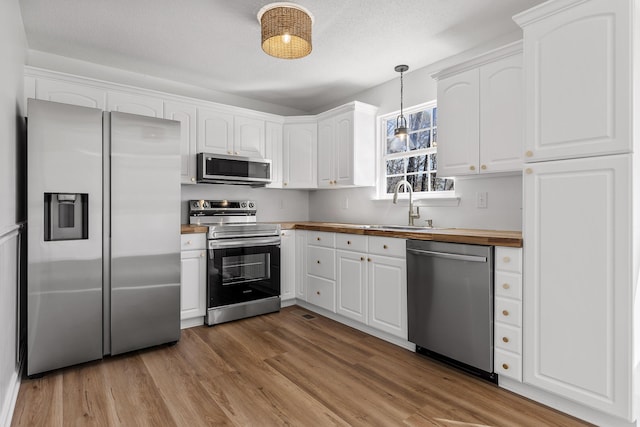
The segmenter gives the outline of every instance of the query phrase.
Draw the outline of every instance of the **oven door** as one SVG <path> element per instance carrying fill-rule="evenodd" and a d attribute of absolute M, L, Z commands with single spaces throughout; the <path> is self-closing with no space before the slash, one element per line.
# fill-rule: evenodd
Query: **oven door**
<path fill-rule="evenodd" d="M 280 295 L 280 237 L 258 238 L 235 239 L 224 241 L 209 241 L 207 273 L 208 274 L 207 287 L 208 308 L 219 307 L 262 299 Z"/>

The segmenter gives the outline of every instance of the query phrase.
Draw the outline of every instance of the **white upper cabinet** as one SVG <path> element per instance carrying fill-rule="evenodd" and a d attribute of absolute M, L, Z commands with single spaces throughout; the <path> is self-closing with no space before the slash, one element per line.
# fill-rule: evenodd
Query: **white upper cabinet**
<path fill-rule="evenodd" d="M 234 118 L 232 114 L 212 109 L 202 108 L 198 108 L 197 113 L 197 152 L 204 152 L 214 154 L 222 154 L 233 155 L 234 137 Z"/>
<path fill-rule="evenodd" d="M 62 81 L 45 79 L 34 79 L 29 82 L 34 86 L 29 95 L 37 99 L 94 108 L 105 109 L 106 101 L 106 91 L 101 89 Z M 26 87 L 24 92 L 29 92 Z"/>
<path fill-rule="evenodd" d="M 523 28 L 526 75 L 525 80 L 526 114 L 525 127 L 525 161 L 529 162 L 630 152 L 632 145 L 630 118 L 632 90 L 631 81 L 631 26 L 633 14 L 633 2 L 624 0 L 592 0 L 588 1 L 565 1 L 569 6 L 550 3 L 513 17 Z"/>
<path fill-rule="evenodd" d="M 111 91 L 107 93 L 107 110 L 159 118 L 163 118 L 163 103 L 162 99 L 131 93 Z"/>
<path fill-rule="evenodd" d="M 314 117 L 307 117 L 300 119 L 290 119 L 284 124 L 283 137 L 283 188 L 317 188 L 317 123 Z"/>
<path fill-rule="evenodd" d="M 358 102 L 353 102 L 324 113 L 319 116 L 318 127 L 318 188 L 334 188 L 348 186 L 375 186 L 375 115 L 378 108 Z"/>
<path fill-rule="evenodd" d="M 452 176 L 521 171 L 523 144 L 523 103 L 521 42 L 516 42 L 464 63 L 437 73 L 434 77 L 438 79 L 438 176 Z"/>
<path fill-rule="evenodd" d="M 275 122 L 267 121 L 265 125 L 265 157 L 271 160 L 271 183 L 266 186 L 270 188 L 282 188 L 283 184 L 283 124 Z"/>
<path fill-rule="evenodd" d="M 633 372 L 632 345 L 633 302 L 631 242 L 631 155 L 616 155 L 535 163 L 528 165 L 524 175 L 524 239 L 525 245 L 523 302 L 524 306 L 523 330 L 524 334 L 524 382 L 610 414 L 631 420 Z"/>
<path fill-rule="evenodd" d="M 265 140 L 265 120 L 256 118 L 236 115 L 234 118 L 234 143 L 233 154 L 248 157 L 261 158 L 265 158 L 266 151 Z"/>
<path fill-rule="evenodd" d="M 181 122 L 181 182 L 184 184 L 194 184 L 196 181 L 196 107 L 186 103 L 168 101 L 164 103 L 164 118 Z"/>

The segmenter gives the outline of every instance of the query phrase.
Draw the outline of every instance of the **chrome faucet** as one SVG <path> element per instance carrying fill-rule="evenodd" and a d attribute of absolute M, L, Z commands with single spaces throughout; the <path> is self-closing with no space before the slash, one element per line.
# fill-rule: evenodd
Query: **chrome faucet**
<path fill-rule="evenodd" d="M 408 222 L 410 226 L 414 226 L 414 218 L 420 218 L 419 207 L 416 207 L 415 212 L 414 211 L 413 201 L 412 198 L 413 194 L 413 190 L 411 184 L 406 180 L 402 180 L 397 183 L 394 191 L 393 202 L 395 204 L 397 204 L 398 194 L 400 187 L 403 186 L 409 191 L 409 205 Z"/>

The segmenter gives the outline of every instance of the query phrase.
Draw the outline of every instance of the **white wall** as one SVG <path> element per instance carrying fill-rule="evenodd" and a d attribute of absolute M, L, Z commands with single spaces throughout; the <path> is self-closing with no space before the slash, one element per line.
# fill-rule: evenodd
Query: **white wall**
<path fill-rule="evenodd" d="M 460 198 L 460 204 L 455 207 L 436 206 L 421 208 L 421 219 L 433 219 L 435 227 L 472 228 L 510 230 L 522 230 L 522 178 L 519 174 L 504 177 L 482 178 L 475 177 L 456 180 L 455 191 Z M 372 201 L 375 192 L 373 188 L 363 189 L 331 190 L 320 190 L 312 192 L 309 199 L 310 220 L 318 221 L 387 224 L 407 224 L 408 209 L 406 205 L 393 205 L 391 201 Z M 437 82 L 430 77 L 432 73 L 517 39 L 520 34 L 511 34 L 482 47 L 466 52 L 427 67 L 406 73 L 404 77 L 404 106 L 411 106 L 437 99 Z M 357 94 L 355 100 L 379 106 L 378 114 L 382 115 L 399 110 L 399 78 Z M 476 192 L 488 192 L 488 205 L 486 209 L 476 209 Z M 346 198 L 348 207 L 344 209 Z"/>
<path fill-rule="evenodd" d="M 7 231 L 13 228 L 23 213 L 18 210 L 17 195 L 17 162 L 18 144 L 23 142 L 22 133 L 23 66 L 26 54 L 26 44 L 18 0 L 2 0 L 0 4 L 0 67 L 0 425 L 9 424 L 18 386 L 18 368 L 16 360 L 16 238 L 3 238 Z"/>
<path fill-rule="evenodd" d="M 257 204 L 257 221 L 264 222 L 291 221 L 305 221 L 309 219 L 309 192 L 301 190 L 286 190 L 262 188 L 252 188 L 247 186 L 203 184 L 195 185 L 182 185 L 182 194 L 181 213 L 182 223 L 189 224 L 187 201 L 203 199 L 208 200 L 255 200 Z"/>

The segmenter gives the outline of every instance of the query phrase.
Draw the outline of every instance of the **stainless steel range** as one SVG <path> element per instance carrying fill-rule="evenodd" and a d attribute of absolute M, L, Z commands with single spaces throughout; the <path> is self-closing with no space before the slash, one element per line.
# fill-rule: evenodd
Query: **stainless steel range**
<path fill-rule="evenodd" d="M 252 201 L 208 200 L 190 200 L 189 205 L 190 224 L 208 225 L 207 245 L 208 249 L 207 272 L 207 309 L 206 324 L 211 325 L 280 310 L 280 224 L 256 223 L 256 203 Z"/>

